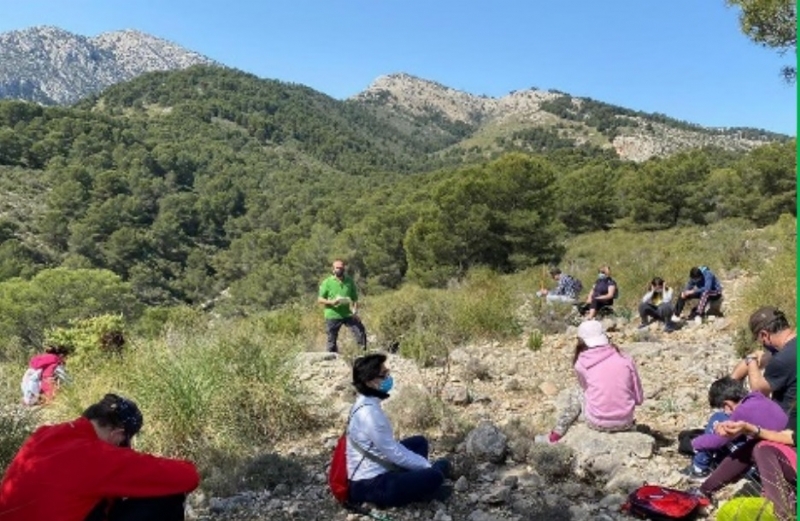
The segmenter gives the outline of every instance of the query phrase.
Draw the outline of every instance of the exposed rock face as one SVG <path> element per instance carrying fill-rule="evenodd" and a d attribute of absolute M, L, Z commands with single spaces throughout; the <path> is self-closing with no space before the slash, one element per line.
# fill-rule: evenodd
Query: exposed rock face
<path fill-rule="evenodd" d="M 48 105 L 70 104 L 88 95 L 96 93 L 114 84 L 130 80 L 146 72 L 180 69 L 199 64 L 214 64 L 213 60 L 162 39 L 133 30 L 127 30 L 105 33 L 92 38 L 79 35 L 54 27 L 44 26 L 0 34 L 0 98 L 22 99 Z"/>
<path fill-rule="evenodd" d="M 780 136 L 752 129 L 710 129 L 674 121 L 659 115 L 640 115 L 621 107 L 605 106 L 602 110 L 619 112 L 616 118 L 625 124 L 613 135 L 598 127 L 585 115 L 567 120 L 543 107 L 544 102 L 553 101 L 568 95 L 560 92 L 536 89 L 518 90 L 498 98 L 475 95 L 403 73 L 380 76 L 367 89 L 353 97 L 353 101 L 365 104 L 402 131 L 434 140 L 441 146 L 452 146 L 464 148 L 479 147 L 491 153 L 498 137 L 509 137 L 517 130 L 540 127 L 553 131 L 561 137 L 571 139 L 576 145 L 591 144 L 615 150 L 621 158 L 637 161 L 643 161 L 653 156 L 663 157 L 688 149 L 706 146 L 714 146 L 729 150 L 750 150 Z M 576 111 L 588 100 L 575 97 L 570 100 Z"/>

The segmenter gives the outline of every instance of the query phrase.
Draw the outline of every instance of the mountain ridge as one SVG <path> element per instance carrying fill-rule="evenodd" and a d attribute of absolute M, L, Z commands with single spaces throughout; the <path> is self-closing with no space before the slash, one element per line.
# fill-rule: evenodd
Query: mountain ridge
<path fill-rule="evenodd" d="M 55 26 L 46 25 L 0 33 L 0 98 L 18 99 L 48 105 L 65 105 L 99 92 L 112 85 L 132 79 L 144 73 L 162 70 L 174 70 L 198 64 L 218 65 L 214 60 L 164 39 L 133 29 L 107 32 L 91 37 L 70 32 Z"/>
<path fill-rule="evenodd" d="M 610 150 L 621 158 L 639 162 L 655 157 L 664 157 L 693 148 L 716 147 L 731 151 L 747 151 L 772 141 L 785 141 L 789 136 L 754 128 L 710 128 L 655 113 L 648 113 L 558 91 L 533 88 L 512 91 L 507 95 L 496 97 L 468 92 L 404 72 L 395 72 L 377 77 L 362 91 L 341 101 L 368 111 L 386 128 L 415 142 L 421 142 L 426 151 L 448 161 L 472 161 L 490 158 L 506 151 L 537 153 L 558 148 L 587 146 Z M 180 70 L 197 65 L 226 66 L 170 41 L 133 29 L 106 32 L 92 37 L 79 35 L 54 26 L 39 26 L 0 34 L 0 98 L 20 99 L 46 105 L 69 105 L 96 95 L 117 84 L 129 82 L 149 72 Z M 318 110 L 328 110 L 324 103 Z"/>

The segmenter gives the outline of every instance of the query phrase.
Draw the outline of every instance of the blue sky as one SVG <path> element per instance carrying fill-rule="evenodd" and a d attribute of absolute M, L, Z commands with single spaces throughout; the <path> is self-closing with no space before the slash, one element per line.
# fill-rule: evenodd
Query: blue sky
<path fill-rule="evenodd" d="M 639 110 L 657 112 L 709 126 L 751 126 L 796 135 L 796 86 L 786 84 L 779 78 L 779 68 L 795 56 L 780 57 L 773 51 L 755 46 L 739 31 L 736 11 L 726 8 L 724 0 L 570 0 L 323 0 L 240 0 L 227 2 L 196 0 L 0 0 L 0 32 L 45 24 L 90 36 L 117 29 L 133 28 L 169 39 L 228 65 L 265 77 L 305 84 L 340 99 L 362 91 L 376 76 L 394 72 L 406 72 L 472 93 L 501 96 L 511 91 L 533 87 L 558 89 Z"/>

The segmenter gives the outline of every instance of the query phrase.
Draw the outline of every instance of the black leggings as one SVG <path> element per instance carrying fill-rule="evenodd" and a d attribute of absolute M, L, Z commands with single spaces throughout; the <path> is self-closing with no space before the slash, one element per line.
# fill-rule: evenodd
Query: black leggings
<path fill-rule="evenodd" d="M 114 501 L 110 509 L 107 501 L 100 502 L 84 520 L 87 521 L 184 521 L 184 508 L 185 494 L 150 498 L 132 498 Z"/>

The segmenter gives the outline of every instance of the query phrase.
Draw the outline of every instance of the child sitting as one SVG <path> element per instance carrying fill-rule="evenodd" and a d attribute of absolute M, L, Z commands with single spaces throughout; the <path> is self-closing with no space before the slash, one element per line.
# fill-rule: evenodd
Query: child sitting
<path fill-rule="evenodd" d="M 692 463 L 681 472 L 691 478 L 706 478 L 718 463 L 742 444 L 745 438 L 741 436 L 733 439 L 715 434 L 715 426 L 724 421 L 743 421 L 754 424 L 766 429 L 781 431 L 787 426 L 788 416 L 777 403 L 756 391 L 747 394 L 741 381 L 726 376 L 713 382 L 709 389 L 709 403 L 712 409 L 719 409 L 710 418 L 704 433 L 692 440 L 692 446 L 695 452 Z"/>

